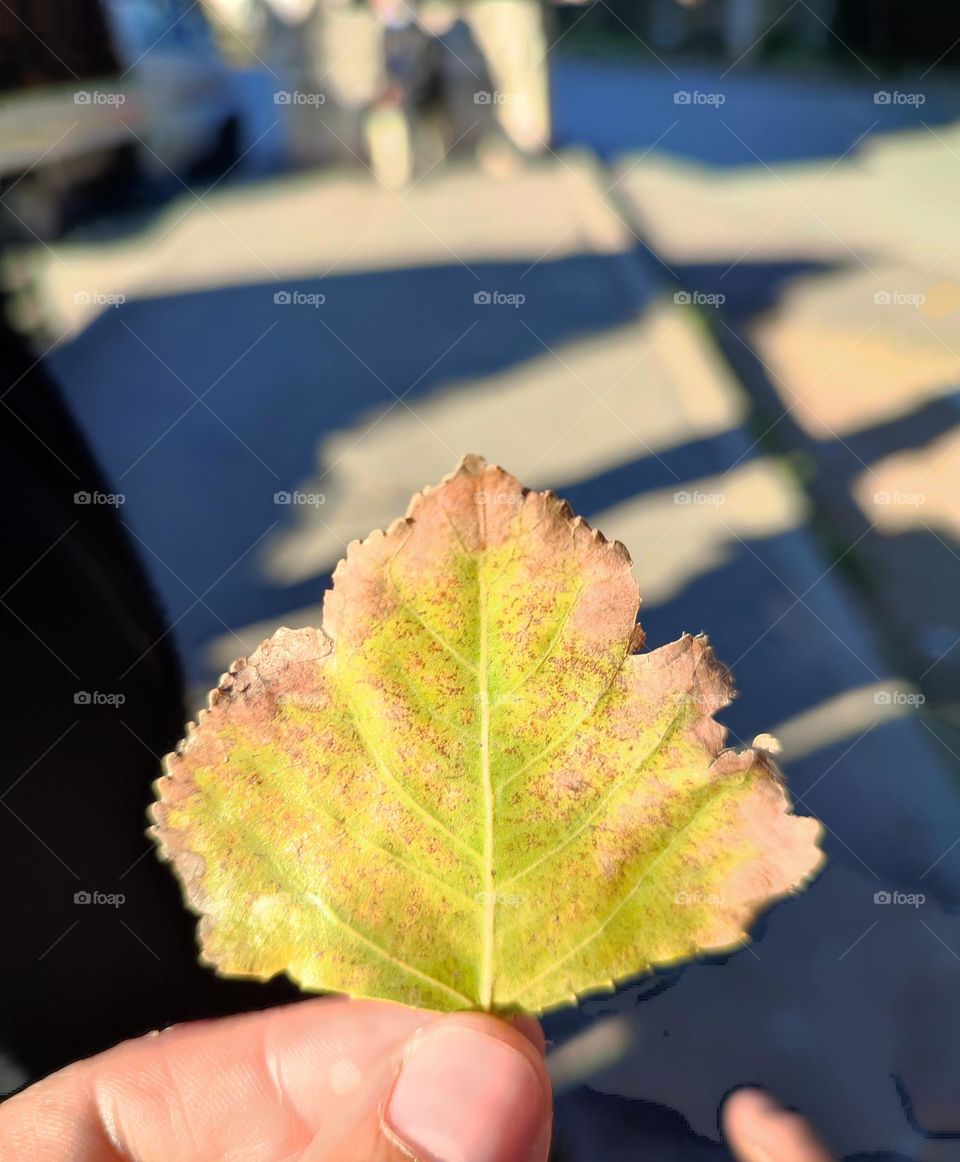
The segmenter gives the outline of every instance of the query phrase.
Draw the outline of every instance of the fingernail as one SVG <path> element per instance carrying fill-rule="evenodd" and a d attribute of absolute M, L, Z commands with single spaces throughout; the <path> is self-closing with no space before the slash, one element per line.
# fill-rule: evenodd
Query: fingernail
<path fill-rule="evenodd" d="M 545 1101 L 538 1077 L 523 1054 L 500 1040 L 474 1029 L 461 1026 L 427 1032 L 421 1041 L 415 1042 L 403 1062 L 385 1113 L 385 1126 L 422 1162 L 528 1162 L 540 1129 Z"/>
<path fill-rule="evenodd" d="M 747 1088 L 739 1091 L 740 1099 L 748 1098 L 758 1114 L 773 1114 L 787 1112 L 786 1107 L 767 1091 L 759 1088 Z"/>
<path fill-rule="evenodd" d="M 750 1087 L 737 1091 L 737 1119 L 735 1128 L 731 1127 L 735 1155 L 744 1162 L 775 1162 L 785 1156 L 785 1145 L 783 1116 L 790 1112 L 775 1098 L 765 1090 Z"/>

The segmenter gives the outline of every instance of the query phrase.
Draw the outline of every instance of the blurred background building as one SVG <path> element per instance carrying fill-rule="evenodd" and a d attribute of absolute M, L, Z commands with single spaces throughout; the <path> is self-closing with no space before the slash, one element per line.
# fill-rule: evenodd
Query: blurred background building
<path fill-rule="evenodd" d="M 558 1048 L 558 1159 L 720 1160 L 716 1107 L 732 1086 L 760 1082 L 815 1119 L 840 1158 L 953 1162 L 959 1128 L 960 774 L 960 19 L 947 0 L 601 0 L 557 7 L 530 0 L 208 0 L 0 1 L 0 459 L 4 520 L 0 623 L 16 677 L 5 699 L 0 845 L 8 893 L 0 956 L 0 1047 L 10 1059 L 9 1085 L 154 1025 L 292 998 L 290 985 L 218 981 L 194 963 L 192 921 L 142 833 L 155 765 L 221 671 L 281 625 L 318 624 L 323 591 L 348 542 L 402 513 L 411 494 L 477 451 L 536 487 L 552 487 L 633 554 L 650 645 L 705 629 L 742 693 L 723 716 L 736 746 L 763 731 L 778 735 L 797 808 L 825 821 L 830 866 L 806 894 L 775 908 L 740 954 L 656 975 L 546 1020 Z M 81 888 L 125 894 L 116 916 L 74 906 Z"/>

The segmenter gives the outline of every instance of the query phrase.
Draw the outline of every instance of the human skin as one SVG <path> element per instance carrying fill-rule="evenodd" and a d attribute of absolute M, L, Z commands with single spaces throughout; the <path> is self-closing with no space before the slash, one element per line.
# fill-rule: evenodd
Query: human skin
<path fill-rule="evenodd" d="M 507 1021 L 482 1013 L 441 1014 L 385 1002 L 324 998 L 253 1014 L 177 1026 L 120 1045 L 96 1057 L 76 1063 L 17 1094 L 0 1106 L 0 1158 L 34 1158 L 41 1162 L 170 1162 L 412 1162 L 547 1162 L 552 1107 L 541 1026 L 528 1016 Z M 828 1154 L 804 1122 L 755 1089 L 734 1094 L 724 1108 L 724 1134 L 740 1162 L 831 1162 Z"/>

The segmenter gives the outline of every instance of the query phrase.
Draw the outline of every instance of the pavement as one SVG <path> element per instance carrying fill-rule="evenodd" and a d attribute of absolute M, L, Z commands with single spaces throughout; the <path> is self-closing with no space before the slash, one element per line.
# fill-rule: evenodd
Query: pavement
<path fill-rule="evenodd" d="M 928 720 L 952 760 L 960 746 L 960 619 L 956 599 L 960 578 L 955 512 L 960 434 L 960 257 L 949 222 L 960 168 L 960 137 L 956 126 L 925 126 L 917 130 L 874 134 L 840 158 L 771 164 L 735 171 L 661 157 L 626 156 L 617 164 L 617 189 L 631 219 L 678 286 L 723 306 L 710 312 L 718 342 L 755 402 L 764 439 L 782 453 L 801 457 L 807 465 L 805 483 L 830 534 L 851 546 L 846 568 L 853 570 L 872 617 L 884 625 L 899 661 L 927 699 Z"/>
<path fill-rule="evenodd" d="M 741 696 L 723 716 L 736 743 L 770 731 L 784 740 L 784 766 L 799 809 L 824 820 L 830 865 L 806 893 L 773 909 L 743 952 L 665 973 L 545 1019 L 558 1044 L 611 1028 L 617 1048 L 559 1103 L 562 1158 L 594 1159 L 601 1134 L 642 1158 L 718 1159 L 716 1108 L 735 1084 L 762 1083 L 814 1118 L 839 1156 L 954 1160 L 960 1123 L 951 1082 L 960 1070 L 955 998 L 960 970 L 960 786 L 949 740 L 951 629 L 956 613 L 932 575 L 917 575 L 902 552 L 861 556 L 869 544 L 916 535 L 908 504 L 890 503 L 878 516 L 862 473 L 870 465 L 883 492 L 924 492 L 922 515 L 952 552 L 956 515 L 950 476 L 931 472 L 955 463 L 948 394 L 951 313 L 936 317 L 883 312 L 869 295 L 950 279 L 954 255 L 925 272 L 930 241 L 946 227 L 942 199 L 896 235 L 882 257 L 916 273 L 917 284 L 837 268 L 831 233 L 864 252 L 881 237 L 885 208 L 837 219 L 858 180 L 869 197 L 895 198 L 906 180 L 897 148 L 940 168 L 916 189 L 946 188 L 953 170 L 925 139 L 885 139 L 869 157 L 889 178 L 863 176 L 860 161 L 836 160 L 861 129 L 863 91 L 826 131 L 836 165 L 788 171 L 788 194 L 762 164 L 748 177 L 700 160 L 616 154 L 642 143 L 619 140 L 566 150 L 496 178 L 466 168 L 436 171 L 402 195 L 373 187 L 363 173 L 312 174 L 183 195 L 157 216 L 109 239 L 76 239 L 42 255 L 39 273 L 50 335 L 64 336 L 47 358 L 123 502 L 122 512 L 164 603 L 196 694 L 278 625 L 315 624 L 328 577 L 348 541 L 399 516 L 412 492 L 450 470 L 464 451 L 482 452 L 536 487 L 552 487 L 595 525 L 630 548 L 644 601 L 641 616 L 651 647 L 703 629 L 734 673 Z M 846 334 L 873 325 L 856 375 L 815 384 Z M 933 616 L 941 663 L 922 676 L 905 646 Z M 753 278 L 721 279 L 753 232 L 768 249 Z M 937 438 L 898 442 L 899 425 L 933 407 L 941 423 Z M 838 192 L 797 221 L 782 211 L 811 182 Z M 897 400 L 860 391 L 848 410 L 847 388 L 887 367 Z M 921 349 L 931 368 L 922 390 L 904 373 Z M 894 621 L 892 610 L 913 603 L 923 616 Z M 729 305 L 695 300 L 723 286 Z M 875 527 L 857 542 L 854 511 Z M 852 445 L 865 467 L 836 459 Z M 929 688 L 935 714 L 918 701 Z"/>

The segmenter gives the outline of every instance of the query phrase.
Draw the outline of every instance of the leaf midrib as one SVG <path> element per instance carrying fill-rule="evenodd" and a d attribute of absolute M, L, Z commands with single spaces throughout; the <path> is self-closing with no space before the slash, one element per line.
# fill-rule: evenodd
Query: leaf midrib
<path fill-rule="evenodd" d="M 486 585 L 483 578 L 481 560 L 478 556 L 477 567 L 479 618 L 479 639 L 480 655 L 477 670 L 480 714 L 480 763 L 484 802 L 484 832 L 483 873 L 485 889 L 481 939 L 482 957 L 480 980 L 480 1006 L 488 1010 L 492 1008 L 494 980 L 495 925 L 496 907 L 494 856 L 494 799 L 490 755 L 489 634 Z"/>

